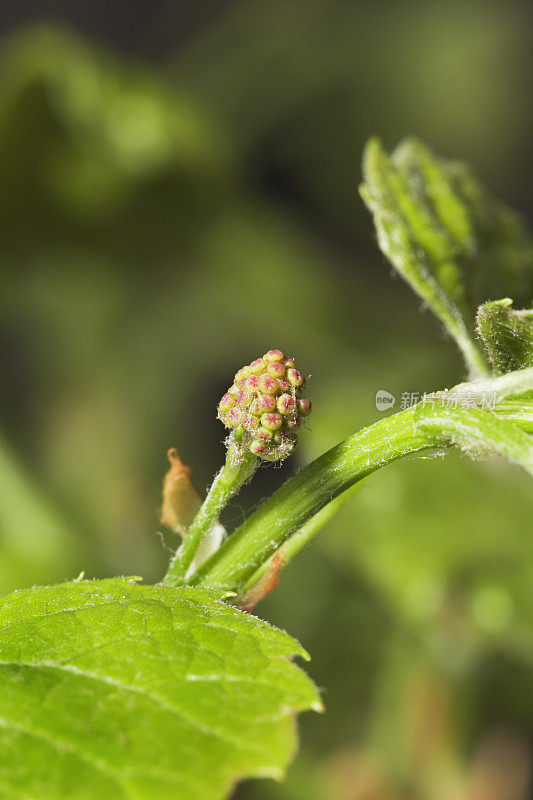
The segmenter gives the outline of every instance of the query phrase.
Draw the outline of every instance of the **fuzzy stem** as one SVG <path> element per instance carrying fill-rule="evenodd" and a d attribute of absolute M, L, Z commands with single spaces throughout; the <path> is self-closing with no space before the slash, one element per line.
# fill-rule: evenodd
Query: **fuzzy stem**
<path fill-rule="evenodd" d="M 527 433 L 533 433 L 533 401 L 527 404 L 523 401 L 517 400 L 500 403 L 495 410 L 495 414 L 500 418 L 512 422 Z"/>
<path fill-rule="evenodd" d="M 193 575 L 190 583 L 221 587 L 238 591 L 262 564 L 288 539 L 332 500 L 375 470 L 410 453 L 435 446 L 438 437 L 433 433 L 418 431 L 414 424 L 414 409 L 410 408 L 360 431 L 328 451 L 287 482 L 253 513 L 207 562 Z"/>
<path fill-rule="evenodd" d="M 229 501 L 240 489 L 255 471 L 258 465 L 258 459 L 252 454 L 248 452 L 241 455 L 234 446 L 229 446 L 226 462 L 215 478 L 201 507 L 192 524 L 187 531 L 182 544 L 171 561 L 168 571 L 163 581 L 163 585 L 176 586 L 183 585 L 186 581 L 187 572 L 204 537 L 218 518 L 220 513 Z"/>
<path fill-rule="evenodd" d="M 473 458 L 484 458 L 490 455 L 500 455 L 520 465 L 533 476 L 533 439 L 520 426 L 491 413 L 487 413 L 477 408 L 461 407 L 449 407 L 441 403 L 436 403 L 432 408 L 417 406 L 415 412 L 415 422 L 420 432 L 457 446 Z"/>
<path fill-rule="evenodd" d="M 477 380 L 459 384 L 450 390 L 460 404 L 463 398 L 475 399 L 477 403 L 483 403 L 483 397 L 492 395 L 497 404 L 507 397 L 533 390 L 533 367 L 528 367 L 523 369 L 514 371 L 501 376 Z"/>
<path fill-rule="evenodd" d="M 363 484 L 362 479 L 326 505 L 295 533 L 283 543 L 277 552 L 281 554 L 280 563 L 284 568 L 292 559 L 338 512 L 343 506 Z M 266 562 L 262 564 L 246 582 L 241 591 L 239 600 L 236 601 L 237 605 L 241 603 L 238 601 L 254 588 L 271 569 L 274 556 L 271 556 Z"/>
<path fill-rule="evenodd" d="M 313 523 L 312 518 L 342 493 L 381 467 L 412 453 L 432 448 L 458 446 L 473 457 L 495 454 L 504 456 L 518 463 L 533 475 L 533 441 L 519 426 L 479 409 L 460 406 L 451 409 L 437 399 L 433 407 L 422 404 L 384 419 L 358 432 L 324 454 L 287 482 L 250 516 L 210 559 L 205 562 L 191 578 L 190 583 L 227 589 L 241 594 L 243 588 L 254 575 L 295 532 L 302 530 L 302 538 L 287 547 L 290 556 L 292 546 L 296 551 L 315 533 L 315 524 L 321 526 L 322 516 Z"/>
<path fill-rule="evenodd" d="M 482 427 L 477 419 L 473 427 L 471 419 L 479 416 L 479 411 L 470 412 L 460 408 L 457 414 L 446 408 L 446 393 L 442 394 L 443 406 L 439 403 L 437 409 L 422 405 L 417 412 L 420 417 L 420 428 L 430 427 L 452 435 L 455 442 L 460 445 L 459 432 L 470 428 L 465 439 L 473 450 L 476 439 L 481 446 L 487 437 L 487 425 L 492 425 L 490 451 L 498 450 L 509 458 L 518 457 L 525 467 L 529 469 L 523 455 L 532 444 L 516 428 L 526 433 L 533 433 L 533 404 L 524 400 L 524 395 L 514 401 L 500 402 L 512 394 L 531 391 L 533 387 L 533 368 L 527 368 L 500 377 L 460 384 L 452 389 L 451 393 L 461 401 L 462 397 L 483 402 L 484 395 L 493 395 L 498 403 L 494 412 L 497 419 L 514 423 L 515 428 L 500 425 L 492 418 L 483 416 Z M 283 567 L 326 525 L 361 486 L 363 481 L 359 481 L 326 505 L 285 542 L 278 550 Z M 242 590 L 243 595 L 250 591 L 254 586 L 271 568 L 272 556 L 248 579 Z M 497 433 L 500 437 L 505 436 L 505 447 L 497 445 Z M 480 438 L 476 432 L 482 428 L 484 436 Z"/>

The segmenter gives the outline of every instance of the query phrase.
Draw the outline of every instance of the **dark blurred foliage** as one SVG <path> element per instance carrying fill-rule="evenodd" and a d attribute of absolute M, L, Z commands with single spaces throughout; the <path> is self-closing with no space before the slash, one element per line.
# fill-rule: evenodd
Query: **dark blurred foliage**
<path fill-rule="evenodd" d="M 229 3 L 5 3 L 0 71 L 0 160 L 1 314 L 0 589 L 87 575 L 140 574 L 151 581 L 161 578 L 168 554 L 157 532 L 156 512 L 167 447 L 175 444 L 203 490 L 223 459 L 222 433 L 214 405 L 236 368 L 273 346 L 295 354 L 312 375 L 313 423 L 292 463 L 262 471 L 225 514 L 230 527 L 300 465 L 378 416 L 373 397 L 381 387 L 400 395 L 451 386 L 463 377 L 460 359 L 434 322 L 384 264 L 356 189 L 362 145 L 375 132 L 392 148 L 405 134 L 416 134 L 442 156 L 467 159 L 494 192 L 532 218 L 532 12 L 521 2 L 371 2 L 253 0 Z M 446 797 L 513 800 L 527 797 L 533 717 L 533 501 L 528 477 L 502 464 L 479 465 L 458 456 L 397 464 L 368 480 L 349 506 L 285 572 L 279 588 L 257 611 L 297 636 L 313 656 L 309 672 L 324 690 L 327 714 L 302 719 L 302 748 L 285 785 L 253 781 L 238 789 L 238 797 L 342 800 Z"/>

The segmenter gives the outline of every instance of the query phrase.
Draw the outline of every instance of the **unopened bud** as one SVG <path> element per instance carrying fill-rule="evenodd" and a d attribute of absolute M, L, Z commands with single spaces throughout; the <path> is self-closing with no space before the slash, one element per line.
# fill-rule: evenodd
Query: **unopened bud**
<path fill-rule="evenodd" d="M 237 407 L 233 407 L 235 408 L 230 409 L 227 413 L 222 419 L 226 425 L 233 428 L 238 426 L 241 422 L 243 412 Z"/>
<path fill-rule="evenodd" d="M 273 395 L 279 393 L 279 385 L 277 379 L 267 374 L 264 374 L 259 377 L 259 390 L 264 393 L 269 395 Z"/>
<path fill-rule="evenodd" d="M 273 431 L 279 429 L 283 423 L 282 415 L 276 412 L 271 413 L 263 414 L 261 418 L 261 425 L 268 430 Z"/>
<path fill-rule="evenodd" d="M 281 350 L 274 349 L 267 352 L 263 357 L 240 369 L 235 376 L 234 383 L 220 401 L 218 408 L 218 416 L 228 428 L 232 429 L 231 440 L 238 448 L 244 448 L 266 461 L 278 461 L 289 455 L 297 444 L 298 438 L 294 432 L 299 426 L 303 417 L 308 416 L 311 410 L 311 402 L 300 395 L 306 383 L 303 374 L 296 369 L 294 359 L 285 356 Z"/>
<path fill-rule="evenodd" d="M 256 455 L 261 456 L 267 453 L 268 449 L 265 443 L 258 439 L 253 439 L 250 445 L 250 452 Z"/>
<path fill-rule="evenodd" d="M 259 379 L 256 375 L 252 375 L 245 379 L 244 383 L 245 387 L 253 391 L 259 389 Z"/>
<path fill-rule="evenodd" d="M 255 431 L 255 429 L 259 427 L 259 421 L 258 417 L 248 413 L 244 414 L 241 420 L 241 423 L 247 431 L 251 432 Z"/>
<path fill-rule="evenodd" d="M 274 362 L 269 364 L 267 368 L 267 372 L 272 376 L 276 378 L 283 378 L 285 374 L 285 368 L 283 364 L 279 362 Z"/>
<path fill-rule="evenodd" d="M 236 403 L 242 408 L 248 408 L 252 399 L 252 394 L 248 389 L 244 388 L 239 391 L 239 392 L 236 398 Z"/>
<path fill-rule="evenodd" d="M 235 399 L 231 393 L 227 392 L 222 398 L 219 404 L 219 413 L 223 415 L 232 408 L 235 404 Z"/>
<path fill-rule="evenodd" d="M 283 360 L 284 356 L 281 350 L 274 349 L 269 351 L 264 355 L 264 359 L 268 362 L 279 362 Z"/>
<path fill-rule="evenodd" d="M 276 402 L 275 398 L 269 395 L 259 394 L 253 399 L 250 405 L 250 412 L 255 415 L 260 416 L 264 413 L 274 411 L 276 407 Z"/>
<path fill-rule="evenodd" d="M 304 416 L 308 416 L 311 412 L 312 406 L 311 400 L 305 397 L 298 400 L 298 408 L 300 415 Z"/>
<path fill-rule="evenodd" d="M 259 358 L 252 362 L 249 367 L 249 371 L 251 375 L 257 376 L 261 374 L 265 371 L 266 364 L 263 358 Z"/>
<path fill-rule="evenodd" d="M 287 379 L 291 385 L 291 386 L 299 388 L 304 386 L 305 380 L 302 374 L 298 370 L 290 367 L 287 371 Z"/>
<path fill-rule="evenodd" d="M 286 393 L 277 398 L 277 407 L 279 412 L 284 415 L 288 414 L 294 411 L 296 404 L 295 400 L 291 394 Z"/>
<path fill-rule="evenodd" d="M 248 365 L 245 367 L 241 368 L 235 375 L 234 381 L 237 383 L 242 380 L 244 379 L 250 374 Z"/>

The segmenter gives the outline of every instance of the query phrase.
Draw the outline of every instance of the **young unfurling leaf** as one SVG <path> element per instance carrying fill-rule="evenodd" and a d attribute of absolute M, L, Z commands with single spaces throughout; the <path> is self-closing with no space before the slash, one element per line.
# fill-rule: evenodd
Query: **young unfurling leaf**
<path fill-rule="evenodd" d="M 464 164 L 439 160 L 421 143 L 412 139 L 404 140 L 389 157 L 378 140 L 372 139 L 366 147 L 363 162 L 364 181 L 360 193 L 373 215 L 381 249 L 394 266 L 443 323 L 458 345 L 473 376 L 487 374 L 487 366 L 473 338 L 475 308 L 488 296 L 508 291 L 521 298 L 527 297 L 533 289 L 533 242 L 517 214 L 487 194 Z"/>
<path fill-rule="evenodd" d="M 482 340 L 488 357 L 496 373 L 501 374 L 533 366 L 533 309 L 525 310 L 516 310 L 512 308 L 513 301 L 507 298 L 500 300 L 486 303 L 479 308 L 477 316 L 477 332 Z"/>

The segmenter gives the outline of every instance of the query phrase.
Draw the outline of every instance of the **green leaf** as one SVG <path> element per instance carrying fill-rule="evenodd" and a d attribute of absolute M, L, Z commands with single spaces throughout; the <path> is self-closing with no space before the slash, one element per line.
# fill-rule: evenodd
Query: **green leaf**
<path fill-rule="evenodd" d="M 378 140 L 372 138 L 366 147 L 363 159 L 364 182 L 359 191 L 373 215 L 381 249 L 394 266 L 443 323 L 457 343 L 473 376 L 487 374 L 486 365 L 473 339 L 474 316 L 477 305 L 504 284 L 507 290 L 524 297 L 532 289 L 533 243 L 517 214 L 489 196 L 481 187 L 464 164 L 439 160 L 422 144 L 412 139 L 404 140 L 389 157 Z"/>
<path fill-rule="evenodd" d="M 206 800 L 225 797 L 237 780 L 249 776 L 281 778 L 295 746 L 294 713 L 307 709 L 320 710 L 321 704 L 311 680 L 290 660 L 294 656 L 307 657 L 305 651 L 285 633 L 220 602 L 220 591 L 136 585 L 131 579 L 81 581 L 17 592 L 4 598 L 0 606 L 0 797 L 29 797 L 54 800 L 82 798 Z"/>
<path fill-rule="evenodd" d="M 495 371 L 500 374 L 533 366 L 533 309 L 516 311 L 512 307 L 513 300 L 508 298 L 486 303 L 479 308 L 477 316 L 477 328 L 478 334 L 482 340 L 488 357 Z"/>

